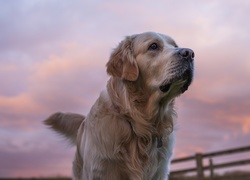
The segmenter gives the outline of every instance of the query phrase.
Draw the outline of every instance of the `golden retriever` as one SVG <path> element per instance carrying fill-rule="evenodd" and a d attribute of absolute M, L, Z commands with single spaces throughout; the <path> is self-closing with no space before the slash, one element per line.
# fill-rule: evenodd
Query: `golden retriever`
<path fill-rule="evenodd" d="M 188 89 L 193 77 L 193 67 L 194 53 L 191 49 L 185 48 L 179 48 L 173 39 L 169 36 L 158 33 L 151 32 L 147 32 L 126 37 L 113 51 L 107 64 L 107 73 L 111 76 L 107 84 L 106 90 L 102 91 L 99 97 L 86 117 L 78 114 L 68 113 L 55 113 L 45 120 L 45 123 L 58 132 L 64 135 L 71 140 L 73 144 L 76 144 L 77 148 L 73 165 L 73 178 L 78 180 L 157 180 L 168 179 L 170 160 L 173 153 L 174 139 L 174 133 L 173 131 L 176 114 L 174 110 L 174 99 Z"/>

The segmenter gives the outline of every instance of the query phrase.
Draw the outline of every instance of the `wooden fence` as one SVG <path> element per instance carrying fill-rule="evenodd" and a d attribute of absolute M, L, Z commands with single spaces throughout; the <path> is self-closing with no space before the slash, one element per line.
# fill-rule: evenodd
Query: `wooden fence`
<path fill-rule="evenodd" d="M 204 171 L 209 170 L 211 179 L 213 179 L 214 175 L 214 169 L 226 168 L 229 167 L 243 165 L 250 164 L 250 156 L 245 158 L 245 160 L 242 160 L 224 163 L 218 164 L 214 164 L 212 158 L 218 156 L 227 155 L 232 154 L 245 152 L 249 151 L 250 153 L 250 146 L 246 146 L 248 147 L 243 147 L 220 151 L 209 153 L 201 154 L 203 153 L 198 153 L 193 156 L 191 156 L 184 158 L 179 158 L 172 160 L 171 164 L 179 163 L 189 161 L 195 161 L 196 163 L 196 167 L 192 168 L 183 169 L 179 170 L 171 171 L 170 176 L 173 176 L 177 174 L 182 174 L 191 172 L 195 172 L 197 173 L 197 177 L 199 180 L 203 180 L 204 178 Z M 203 159 L 204 159 L 207 158 L 209 159 L 209 165 L 205 166 L 203 166 Z"/>

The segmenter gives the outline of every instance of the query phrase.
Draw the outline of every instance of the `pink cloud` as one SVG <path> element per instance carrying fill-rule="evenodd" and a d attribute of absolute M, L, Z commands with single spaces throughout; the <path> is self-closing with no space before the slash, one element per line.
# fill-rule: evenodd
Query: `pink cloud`
<path fill-rule="evenodd" d="M 41 177 L 64 176 L 69 176 L 71 173 L 71 159 L 73 156 L 73 152 L 71 149 L 71 153 L 61 151 L 61 149 L 58 149 L 58 145 L 50 147 L 54 149 L 40 150 L 24 152 L 18 152 L 0 151 L 1 162 L 0 169 L 0 173 L 2 177 Z M 60 147 L 63 149 L 65 147 Z"/>
<path fill-rule="evenodd" d="M 10 97 L 0 97 L 0 106 L 2 110 L 3 111 L 7 112 L 22 113 L 27 113 L 31 111 L 36 112 L 40 109 L 40 108 L 37 102 L 36 102 L 27 94 L 21 94 L 21 95 Z"/>
<path fill-rule="evenodd" d="M 153 3 L 149 2 L 139 3 L 130 1 L 124 2 L 62 2 L 49 2 L 37 3 L 36 1 L 19 3 L 0 2 L 5 17 L 0 19 L 1 32 L 0 59 L 0 123 L 0 156 L 1 161 L 0 174 L 6 176 L 23 176 L 70 175 L 73 151 L 65 149 L 66 144 L 57 142 L 61 140 L 42 125 L 42 120 L 55 111 L 68 111 L 86 114 L 100 92 L 105 86 L 107 78 L 105 67 L 111 51 L 126 35 L 148 31 L 156 31 L 172 35 L 180 46 L 194 49 L 196 55 L 195 64 L 195 76 L 194 81 L 189 90 L 177 100 L 176 106 L 178 112 L 176 157 L 193 154 L 198 151 L 204 152 L 249 144 L 250 132 L 249 113 L 250 69 L 249 57 L 248 53 L 250 24 L 246 23 L 249 16 L 249 3 L 245 1 L 202 1 L 194 0 L 180 3 L 175 1 Z"/>

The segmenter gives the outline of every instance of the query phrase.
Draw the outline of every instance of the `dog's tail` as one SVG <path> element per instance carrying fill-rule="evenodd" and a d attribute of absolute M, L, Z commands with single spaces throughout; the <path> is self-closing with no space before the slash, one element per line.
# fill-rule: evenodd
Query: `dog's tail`
<path fill-rule="evenodd" d="M 44 119 L 44 124 L 50 126 L 50 128 L 51 128 L 60 134 L 64 136 L 68 139 L 69 139 L 72 144 L 76 144 L 78 130 L 82 123 L 84 123 L 85 116 L 79 114 L 71 113 L 64 113 L 58 112 L 53 114 L 45 120 Z"/>

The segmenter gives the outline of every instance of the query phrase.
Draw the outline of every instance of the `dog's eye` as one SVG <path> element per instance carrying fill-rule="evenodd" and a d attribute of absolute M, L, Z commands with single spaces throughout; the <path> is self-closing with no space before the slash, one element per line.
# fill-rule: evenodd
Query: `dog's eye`
<path fill-rule="evenodd" d="M 149 46 L 148 50 L 157 50 L 158 48 L 158 44 L 157 43 L 153 43 Z"/>

